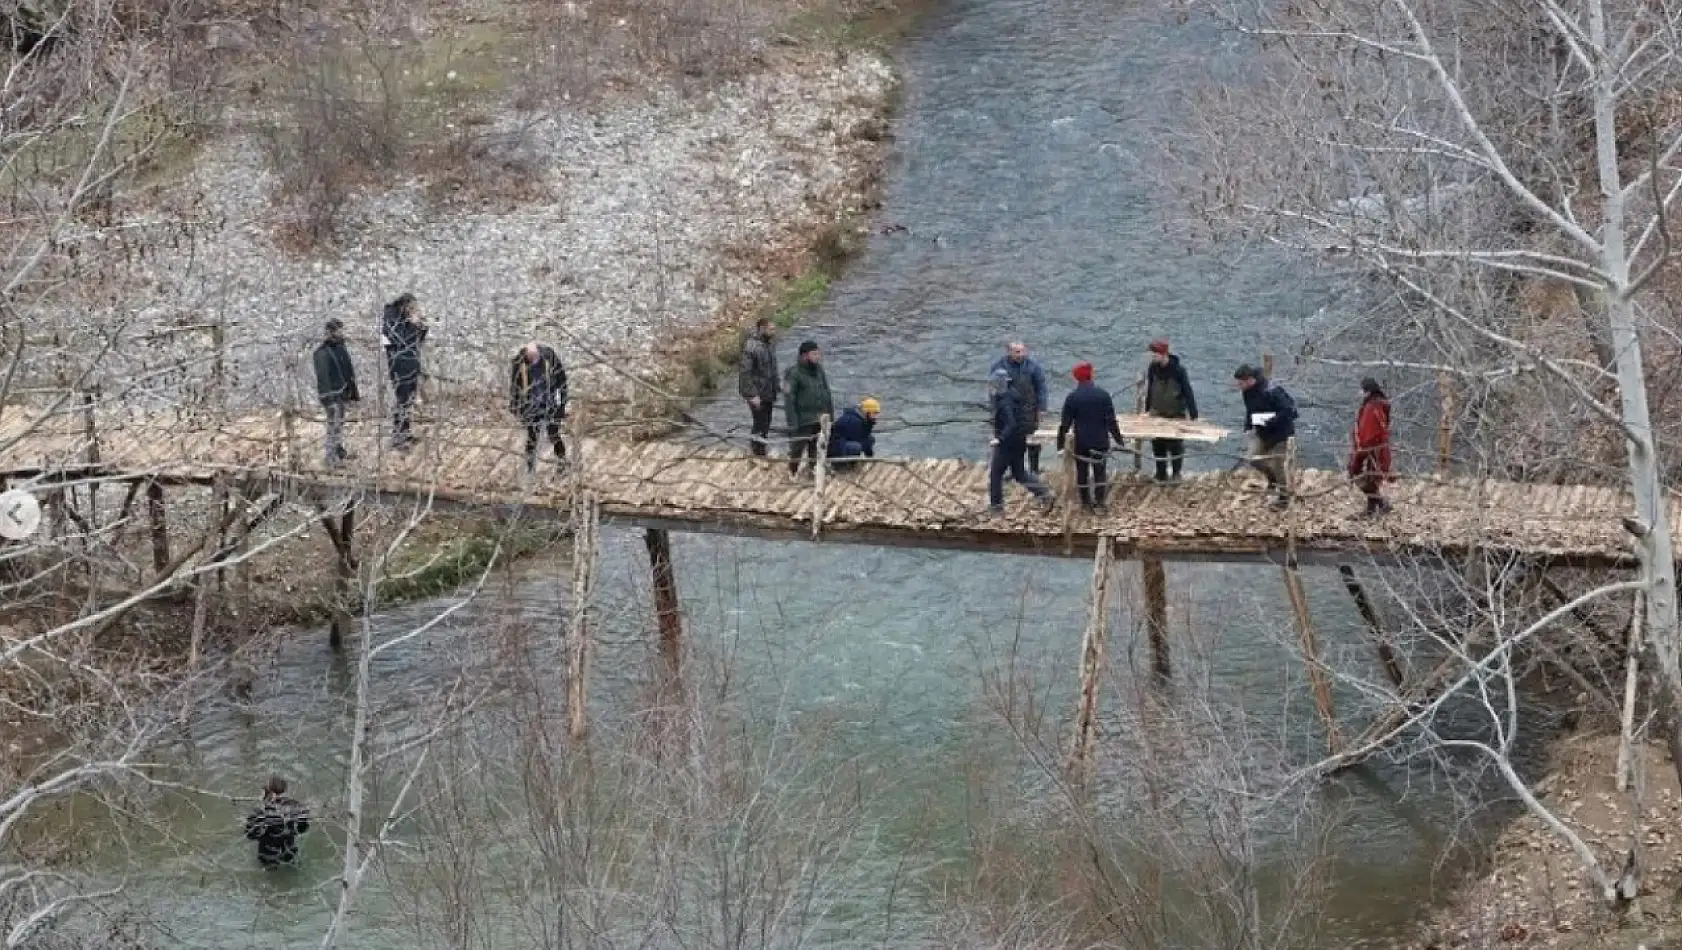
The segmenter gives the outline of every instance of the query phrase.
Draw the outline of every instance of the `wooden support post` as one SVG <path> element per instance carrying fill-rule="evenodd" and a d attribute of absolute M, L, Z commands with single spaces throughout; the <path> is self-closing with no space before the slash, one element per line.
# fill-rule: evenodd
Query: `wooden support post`
<path fill-rule="evenodd" d="M 1146 628 L 1150 644 L 1153 675 L 1165 679 L 1171 675 L 1171 657 L 1168 633 L 1167 585 L 1165 567 L 1162 561 L 1156 558 L 1145 558 L 1140 561 L 1143 593 L 1146 605 Z"/>
<path fill-rule="evenodd" d="M 1264 350 L 1262 357 L 1262 371 L 1264 375 L 1271 379 L 1274 371 L 1274 359 L 1271 350 Z"/>
<path fill-rule="evenodd" d="M 645 531 L 644 538 L 650 561 L 654 604 L 660 639 L 660 652 L 669 684 L 681 683 L 682 622 L 668 533 L 665 529 L 651 529 Z"/>
<path fill-rule="evenodd" d="M 1452 469 L 1454 424 L 1457 411 L 1452 376 L 1445 370 L 1438 372 L 1439 403 L 1437 475 L 1442 476 L 1449 474 Z"/>
<path fill-rule="evenodd" d="M 164 490 L 162 485 L 156 481 L 150 481 L 146 489 L 148 518 L 151 536 L 154 569 L 161 576 L 171 562 L 166 515 Z"/>
<path fill-rule="evenodd" d="M 1080 671 L 1080 696 L 1068 771 L 1069 780 L 1076 788 L 1085 788 L 1089 780 L 1092 766 L 1090 745 L 1096 729 L 1099 692 L 1105 661 L 1106 643 L 1109 621 L 1109 590 L 1115 552 L 1115 541 L 1106 536 L 1100 538 L 1096 548 L 1090 592 L 1089 619 L 1084 633 Z"/>
<path fill-rule="evenodd" d="M 1325 725 L 1328 749 L 1335 756 L 1342 750 L 1343 740 L 1337 724 L 1330 687 L 1321 658 L 1317 635 L 1313 627 L 1306 596 L 1299 571 L 1293 561 L 1284 568 L 1285 584 L 1292 607 L 1297 630 L 1318 711 Z"/>
<path fill-rule="evenodd" d="M 811 536 L 814 541 L 819 539 L 821 525 L 825 514 L 824 496 L 828 471 L 827 452 L 832 423 L 829 415 L 825 414 L 820 419 L 820 430 L 811 464 L 814 482 L 814 494 L 812 515 Z M 652 556 L 653 546 L 650 550 Z"/>
<path fill-rule="evenodd" d="M 335 653 L 343 650 L 345 637 L 350 628 L 350 587 L 357 568 L 354 552 L 355 500 L 346 501 L 346 507 L 336 526 L 331 513 L 324 513 L 320 519 L 335 549 L 335 569 L 333 610 L 329 633 L 329 646 Z"/>
<path fill-rule="evenodd" d="M 1395 686 L 1399 687 L 1403 685 L 1405 677 L 1393 648 L 1383 628 L 1379 617 L 1364 588 L 1356 576 L 1352 565 L 1344 564 L 1338 568 L 1346 588 L 1354 600 L 1360 614 L 1375 639 L 1378 655 L 1388 677 Z"/>
<path fill-rule="evenodd" d="M 1064 481 L 1061 488 L 1063 501 L 1062 508 L 1062 524 L 1065 552 L 1072 553 L 1072 514 L 1075 508 L 1079 492 L 1073 445 L 1068 451 L 1063 452 L 1061 465 Z"/>
<path fill-rule="evenodd" d="M 592 653 L 588 619 L 588 607 L 595 581 L 598 563 L 599 506 L 594 496 L 580 495 L 576 504 L 573 543 L 571 606 L 568 633 L 568 701 L 570 734 L 575 741 L 585 739 L 588 728 L 587 710 L 589 661 Z"/>

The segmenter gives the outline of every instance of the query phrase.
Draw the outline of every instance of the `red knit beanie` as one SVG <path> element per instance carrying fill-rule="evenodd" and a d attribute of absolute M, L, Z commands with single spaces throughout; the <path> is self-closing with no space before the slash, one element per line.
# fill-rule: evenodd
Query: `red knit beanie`
<path fill-rule="evenodd" d="M 1158 339 L 1151 342 L 1148 347 L 1150 352 L 1167 355 L 1170 350 L 1168 339 Z"/>
<path fill-rule="evenodd" d="M 1075 380 L 1079 382 L 1088 382 L 1092 381 L 1094 374 L 1093 364 L 1087 361 L 1083 361 L 1076 364 L 1072 370 L 1072 375 Z"/>

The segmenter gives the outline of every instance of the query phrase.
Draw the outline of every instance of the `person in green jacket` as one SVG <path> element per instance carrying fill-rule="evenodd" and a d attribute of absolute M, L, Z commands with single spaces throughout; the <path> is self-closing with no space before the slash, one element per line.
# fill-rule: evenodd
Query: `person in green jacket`
<path fill-rule="evenodd" d="M 797 363 L 786 372 L 784 382 L 785 401 L 784 406 L 789 438 L 789 465 L 791 476 L 798 477 L 803 453 L 810 454 L 814 471 L 822 461 L 818 446 L 823 419 L 833 415 L 833 400 L 825 372 L 821 364 L 821 351 L 816 341 L 806 340 L 799 345 Z"/>

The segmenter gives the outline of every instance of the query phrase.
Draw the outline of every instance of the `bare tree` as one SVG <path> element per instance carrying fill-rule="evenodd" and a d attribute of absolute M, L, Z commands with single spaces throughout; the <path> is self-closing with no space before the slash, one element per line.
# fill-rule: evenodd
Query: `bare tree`
<path fill-rule="evenodd" d="M 1668 218 L 1682 186 L 1682 122 L 1659 106 L 1682 78 L 1677 5 L 1663 0 L 1515 0 L 1479 4 L 1453 0 L 1328 0 L 1283 6 L 1247 0 L 1197 0 L 1255 42 L 1262 62 L 1253 80 L 1204 98 L 1206 160 L 1198 165 L 1197 197 L 1207 220 L 1316 255 L 1343 259 L 1376 281 L 1375 310 L 1435 344 L 1447 369 L 1486 378 L 1506 366 L 1562 396 L 1576 432 L 1604 432 L 1624 449 L 1623 479 L 1634 494 L 1634 509 L 1626 523 L 1641 566 L 1646 615 L 1673 759 L 1682 771 L 1682 660 L 1666 471 L 1649 401 L 1651 342 L 1675 339 L 1655 293 L 1673 255 Z M 1575 347 L 1563 346 L 1526 322 L 1520 297 L 1535 288 L 1565 288 L 1588 319 Z M 1518 445 L 1523 454 L 1558 450 L 1543 443 Z M 1605 362 L 1582 356 L 1601 340 Z"/>

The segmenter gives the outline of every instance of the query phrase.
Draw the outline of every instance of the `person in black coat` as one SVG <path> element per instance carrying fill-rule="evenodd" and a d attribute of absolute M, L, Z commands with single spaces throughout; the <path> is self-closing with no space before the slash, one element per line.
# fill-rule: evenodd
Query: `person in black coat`
<path fill-rule="evenodd" d="M 1029 471 L 1027 463 L 1028 439 L 1035 431 L 1037 412 L 1032 394 L 1023 395 L 1019 386 L 1013 385 L 1013 378 L 1009 370 L 1001 367 L 993 370 L 990 378 L 993 436 L 988 484 L 989 492 L 989 513 L 996 515 L 1003 513 L 1003 478 L 1006 473 L 1036 497 L 1048 511 L 1054 506 L 1055 500 L 1050 490 Z"/>
<path fill-rule="evenodd" d="M 319 400 L 325 411 L 326 429 L 324 449 L 325 463 L 328 468 L 337 468 L 352 455 L 343 445 L 343 429 L 348 403 L 360 401 L 354 367 L 343 336 L 343 322 L 334 317 L 325 323 L 325 340 L 314 350 L 313 363 Z"/>
<path fill-rule="evenodd" d="M 414 441 L 411 429 L 412 408 L 423 374 L 420 350 L 429 330 L 421 319 L 418 304 L 413 294 L 406 293 L 385 306 L 382 314 L 381 333 L 389 374 L 394 388 L 393 447 L 399 450 L 408 450 Z"/>
<path fill-rule="evenodd" d="M 1064 451 L 1066 438 L 1072 429 L 1074 436 L 1073 448 L 1078 492 L 1083 505 L 1088 511 L 1106 507 L 1107 483 L 1107 455 L 1112 445 L 1111 440 L 1123 441 L 1111 393 L 1093 383 L 1094 369 L 1092 363 L 1083 361 L 1073 368 L 1072 375 L 1078 385 L 1065 399 L 1056 444 L 1059 451 Z"/>
<path fill-rule="evenodd" d="M 248 815 L 244 828 L 245 838 L 256 842 L 258 859 L 266 870 L 295 863 L 298 855 L 297 839 L 310 828 L 310 812 L 304 805 L 286 795 L 287 783 L 280 777 L 271 777 L 266 784 L 263 803 Z"/>
<path fill-rule="evenodd" d="M 1178 356 L 1171 354 L 1168 340 L 1159 338 L 1150 344 L 1151 362 L 1147 365 L 1144 409 L 1150 415 L 1163 418 L 1198 420 L 1199 414 L 1194 391 L 1187 372 Z M 1183 439 L 1153 439 L 1151 444 L 1157 482 L 1181 479 L 1185 451 Z"/>
<path fill-rule="evenodd" d="M 1294 401 L 1288 392 L 1252 366 L 1244 364 L 1234 372 L 1235 381 L 1241 390 L 1246 413 L 1244 429 L 1251 434 L 1254 444 L 1250 464 L 1265 475 L 1272 507 L 1282 510 L 1289 506 L 1289 489 L 1285 463 L 1286 444 L 1293 435 L 1297 412 Z"/>
<path fill-rule="evenodd" d="M 560 421 L 566 417 L 568 397 L 568 384 L 566 372 L 556 352 L 551 347 L 534 342 L 525 345 L 512 361 L 510 384 L 510 410 L 519 417 L 526 429 L 525 458 L 527 471 L 535 470 L 539 433 L 545 430 L 552 444 L 557 463 L 564 463 L 567 454 L 560 430 Z"/>

